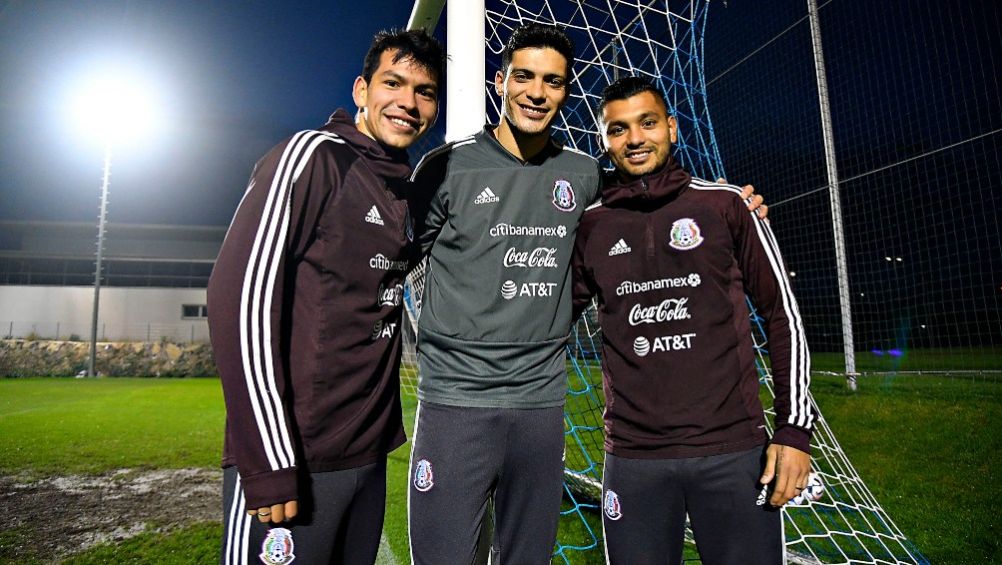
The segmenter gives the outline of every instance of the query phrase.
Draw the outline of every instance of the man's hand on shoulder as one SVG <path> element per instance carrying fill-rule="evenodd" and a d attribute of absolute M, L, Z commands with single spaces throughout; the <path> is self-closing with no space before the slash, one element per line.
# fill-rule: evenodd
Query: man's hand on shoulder
<path fill-rule="evenodd" d="M 764 199 L 761 195 L 755 194 L 754 186 L 749 184 L 743 186 L 741 196 L 742 199 L 752 199 L 748 206 L 749 211 L 755 211 L 759 218 L 766 219 L 768 212 L 768 206 L 764 204 Z M 716 182 L 723 184 L 728 184 L 725 178 L 719 178 Z"/>
<path fill-rule="evenodd" d="M 257 516 L 260 522 L 265 523 L 279 523 L 292 520 L 298 512 L 298 502 L 295 500 L 273 505 L 269 507 L 265 507 L 247 510 L 247 514 L 253 516 Z"/>

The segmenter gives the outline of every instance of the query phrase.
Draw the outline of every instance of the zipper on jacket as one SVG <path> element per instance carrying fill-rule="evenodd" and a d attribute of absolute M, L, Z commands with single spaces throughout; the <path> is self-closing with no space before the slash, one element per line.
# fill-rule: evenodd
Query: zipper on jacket
<path fill-rule="evenodd" d="M 652 224 L 652 220 L 653 214 L 645 214 L 646 217 L 645 222 L 645 231 L 646 255 L 649 259 L 655 257 L 655 247 L 654 230 Z"/>
<path fill-rule="evenodd" d="M 645 214 L 645 238 L 646 256 L 652 259 L 655 255 L 655 250 L 653 228 L 651 224 L 651 214 Z M 641 177 L 640 181 L 642 190 L 642 195 L 644 199 L 648 198 L 650 196 L 648 183 L 645 177 Z"/>

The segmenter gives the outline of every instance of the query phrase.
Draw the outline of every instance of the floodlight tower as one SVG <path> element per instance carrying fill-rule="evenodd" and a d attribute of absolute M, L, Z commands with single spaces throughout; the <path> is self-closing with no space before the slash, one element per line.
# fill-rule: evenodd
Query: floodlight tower
<path fill-rule="evenodd" d="M 113 149 L 131 137 L 151 131 L 155 118 L 150 96 L 138 78 L 121 73 L 106 73 L 92 78 L 89 84 L 80 89 L 75 109 L 78 121 L 88 134 L 95 136 L 101 143 L 104 150 L 103 173 L 96 254 L 95 275 L 88 368 L 87 376 L 96 376 L 96 345 L 102 272 L 103 250 L 106 227 L 107 207 Z"/>
<path fill-rule="evenodd" d="M 92 377 L 96 376 L 96 344 L 99 309 L 103 252 L 104 236 L 106 224 L 108 191 L 110 174 L 112 151 L 112 143 L 108 140 L 105 144 L 102 187 L 101 188 L 101 200 L 98 225 L 94 291 L 91 326 L 90 346 L 87 376 Z"/>

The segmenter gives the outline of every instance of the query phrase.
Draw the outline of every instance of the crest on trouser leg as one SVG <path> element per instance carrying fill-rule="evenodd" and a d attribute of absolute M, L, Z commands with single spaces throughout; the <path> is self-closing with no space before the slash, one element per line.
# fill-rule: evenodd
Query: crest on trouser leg
<path fill-rule="evenodd" d="M 284 528 L 272 528 L 269 531 L 262 544 L 262 552 L 259 556 L 262 562 L 266 565 L 287 565 L 292 563 L 295 559 L 294 550 L 294 544 L 291 531 Z"/>
<path fill-rule="evenodd" d="M 612 520 L 619 520 L 622 516 L 621 504 L 618 495 L 612 490 L 607 490 L 603 506 L 606 517 Z"/>
<path fill-rule="evenodd" d="M 432 464 L 426 459 L 421 459 L 415 464 L 413 482 L 415 488 L 421 492 L 426 492 L 434 486 L 434 478 Z"/>

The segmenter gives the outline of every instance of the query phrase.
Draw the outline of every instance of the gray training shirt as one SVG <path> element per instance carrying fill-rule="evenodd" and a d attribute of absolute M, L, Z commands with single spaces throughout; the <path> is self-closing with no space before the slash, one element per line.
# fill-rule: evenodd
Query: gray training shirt
<path fill-rule="evenodd" d="M 430 254 L 419 329 L 419 400 L 442 404 L 475 407 L 536 408 L 562 405 L 566 393 L 564 344 L 572 321 L 570 260 L 579 219 L 598 194 L 600 183 L 599 164 L 591 157 L 553 141 L 529 162 L 521 162 L 498 143 L 489 124 L 482 132 L 431 151 L 418 165 L 413 176 L 418 202 L 426 202 L 427 209 L 419 212 L 423 226 L 419 237 L 424 250 Z"/>

